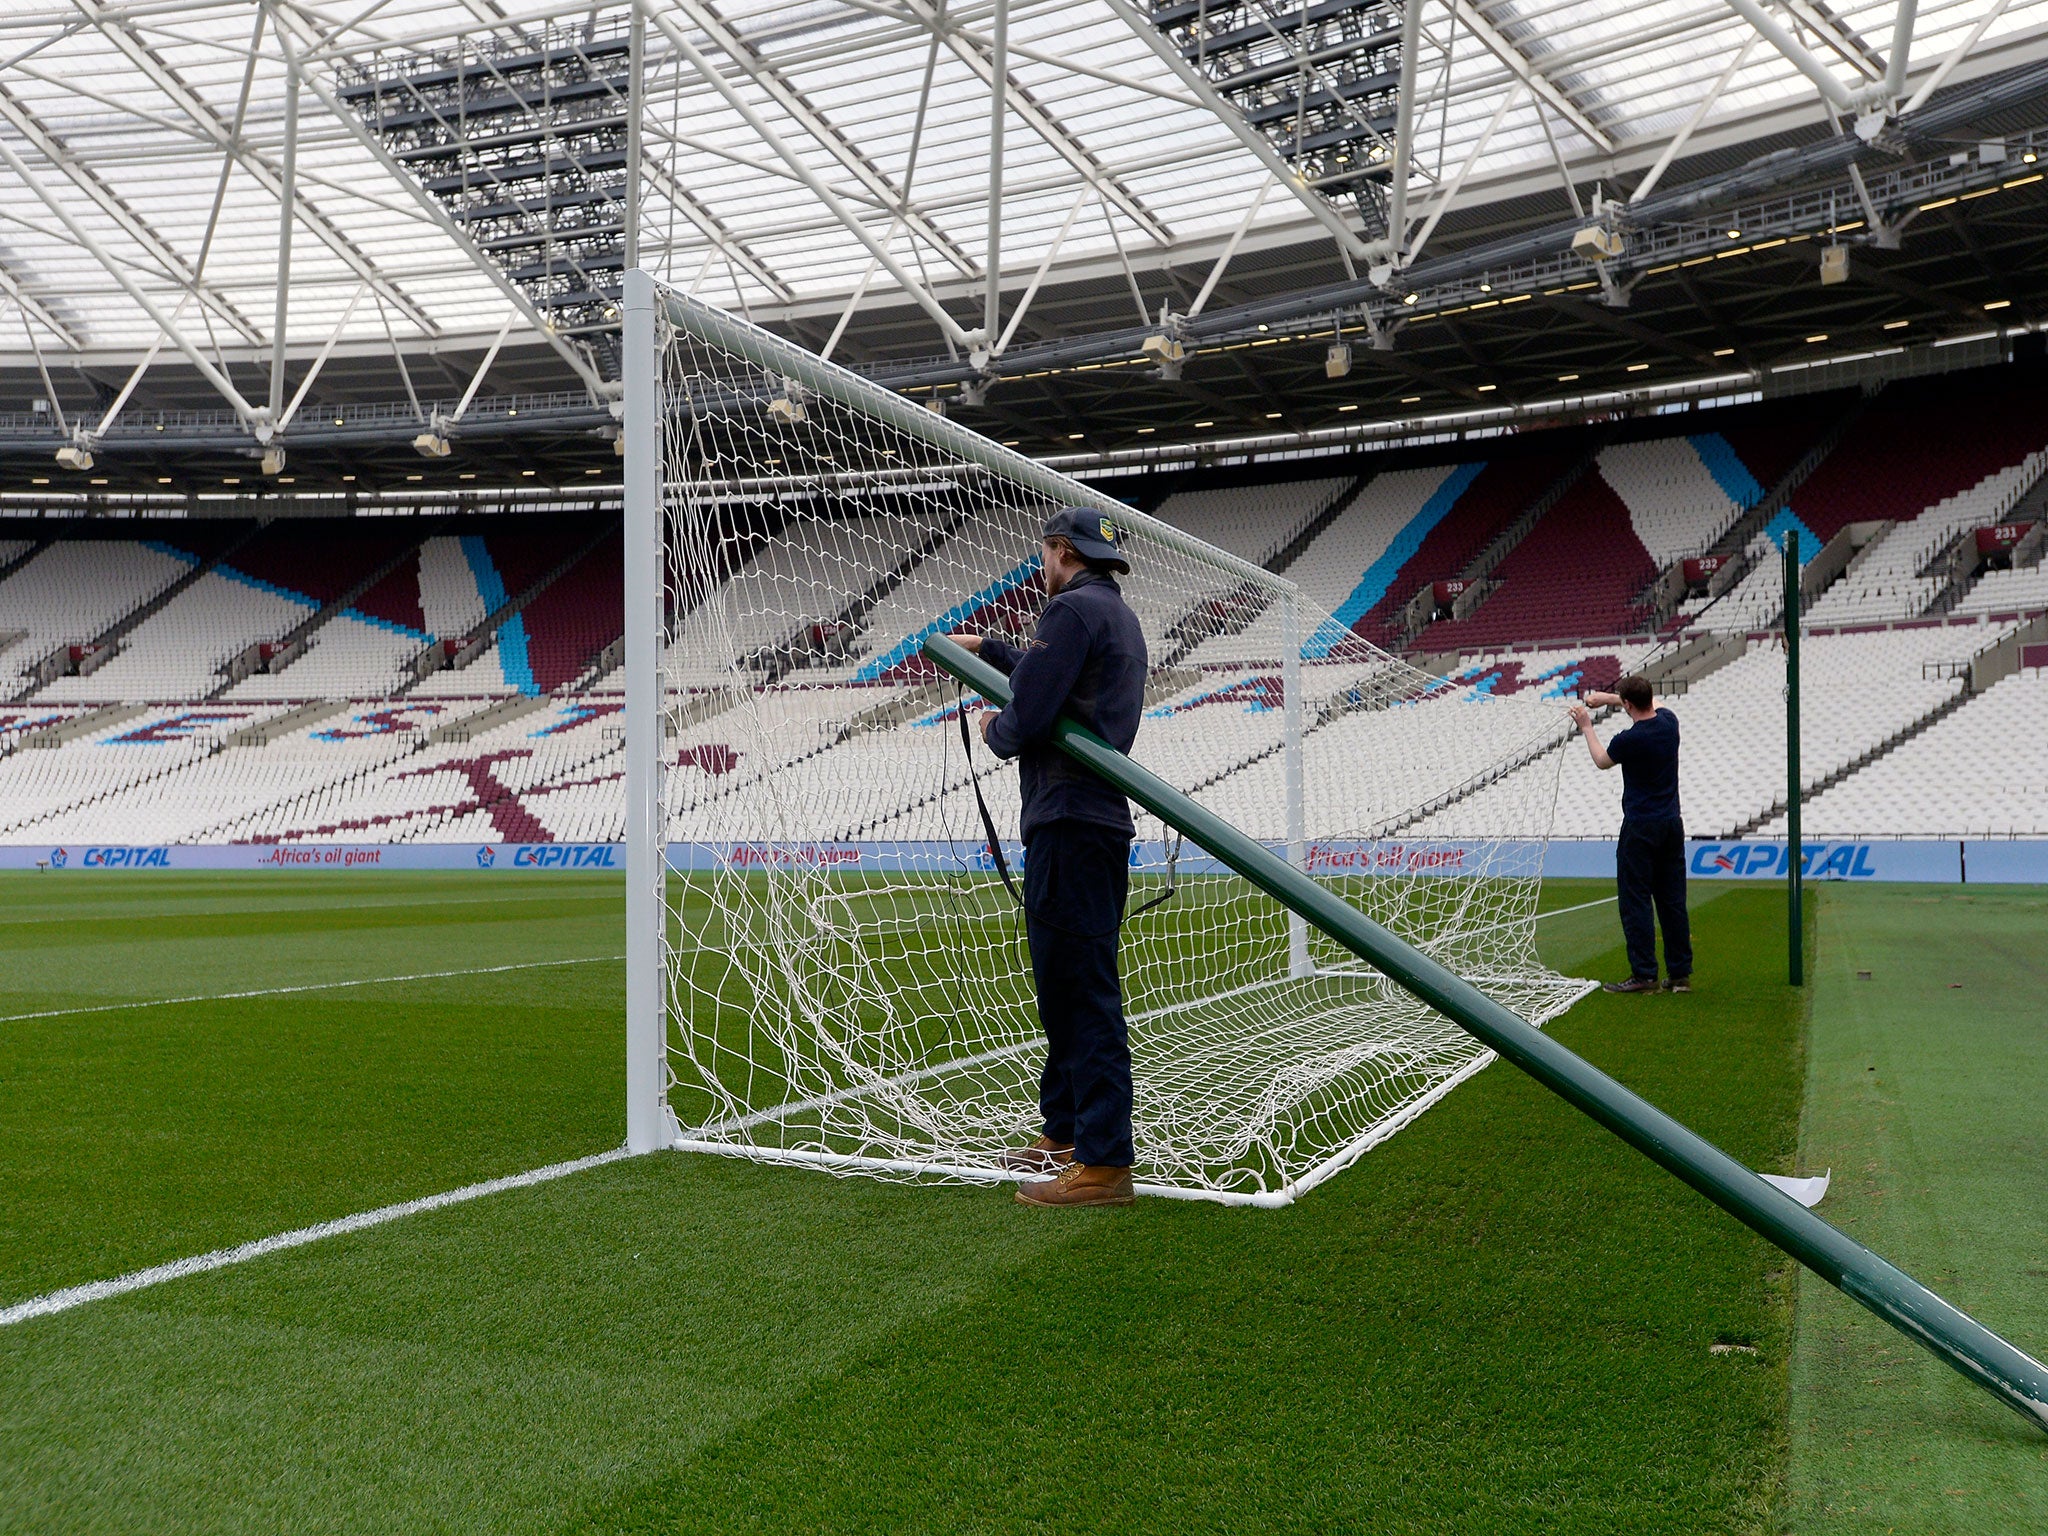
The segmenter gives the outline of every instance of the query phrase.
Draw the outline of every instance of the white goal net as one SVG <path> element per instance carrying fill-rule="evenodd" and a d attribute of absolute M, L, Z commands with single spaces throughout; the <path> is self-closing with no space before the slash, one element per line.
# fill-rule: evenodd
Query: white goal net
<path fill-rule="evenodd" d="M 644 379 L 628 376 L 629 563 L 659 570 L 661 609 L 638 654 L 659 657 L 659 814 L 643 835 L 667 841 L 666 869 L 644 852 L 635 879 L 660 896 L 659 977 L 666 1102 L 682 1146 L 882 1175 L 1001 1179 L 1000 1153 L 1038 1134 L 1037 1077 L 1043 1054 L 1020 912 L 996 869 L 975 801 L 976 778 L 1015 867 L 1019 799 L 1015 766 L 962 748 L 960 689 L 919 652 L 934 632 L 1028 633 L 1042 596 L 1036 558 L 1042 521 L 1061 504 L 1100 508 L 1127 529 L 1125 595 L 1145 627 L 1152 670 L 1134 758 L 1185 793 L 1318 875 L 1369 915 L 1536 1023 L 1556 1016 L 1587 989 L 1538 962 L 1532 928 L 1556 771 L 1507 773 L 1560 738 L 1558 706 L 1462 689 L 1364 643 L 1279 577 L 1129 508 L 733 317 L 657 287 Z M 1343 1167 L 1491 1059 L 1481 1046 L 1154 819 L 1141 816 L 1121 962 L 1134 1065 L 1139 1188 L 1218 1199 L 1280 1204 Z M 1415 842 L 1403 834 L 1424 815 L 1487 784 L 1501 823 L 1488 841 Z M 632 516 L 635 458 L 650 420 L 659 430 L 659 515 Z M 634 390 L 654 392 L 635 428 Z"/>

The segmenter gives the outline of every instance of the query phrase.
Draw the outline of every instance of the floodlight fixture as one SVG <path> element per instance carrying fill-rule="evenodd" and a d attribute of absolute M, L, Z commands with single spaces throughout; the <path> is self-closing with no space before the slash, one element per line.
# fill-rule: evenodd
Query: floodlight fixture
<path fill-rule="evenodd" d="M 417 435 L 412 441 L 413 449 L 423 457 L 430 458 L 446 458 L 452 454 L 452 445 L 445 436 L 433 430 L 428 430 Z"/>
<path fill-rule="evenodd" d="M 1850 252 L 1848 246 L 1837 244 L 1824 247 L 1821 252 L 1819 268 L 1820 281 L 1824 285 L 1836 285 L 1846 282 L 1850 275 Z"/>
<path fill-rule="evenodd" d="M 1326 378 L 1340 379 L 1348 375 L 1352 367 L 1352 350 L 1348 342 L 1338 341 L 1331 344 L 1327 351 L 1325 365 Z"/>
<path fill-rule="evenodd" d="M 91 470 L 94 466 L 94 458 L 89 449 L 76 444 L 67 444 L 55 451 L 55 458 L 58 464 L 69 469 L 82 472 Z"/>
<path fill-rule="evenodd" d="M 800 388 L 794 380 L 785 377 L 778 380 L 781 389 L 768 402 L 767 411 L 770 418 L 784 425 L 792 426 L 804 422 L 807 416 Z"/>
<path fill-rule="evenodd" d="M 270 445 L 265 447 L 260 462 L 260 468 L 263 475 L 271 477 L 280 476 L 286 464 L 286 451 L 282 446 Z"/>
<path fill-rule="evenodd" d="M 1581 229 L 1574 234 L 1571 244 L 1572 253 L 1590 262 L 1596 263 L 1620 256 L 1626 248 L 1625 239 L 1619 231 L 1596 224 Z"/>

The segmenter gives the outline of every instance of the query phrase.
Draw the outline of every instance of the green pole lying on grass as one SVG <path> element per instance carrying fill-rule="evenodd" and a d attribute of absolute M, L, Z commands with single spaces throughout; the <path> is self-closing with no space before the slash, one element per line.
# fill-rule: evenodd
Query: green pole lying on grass
<path fill-rule="evenodd" d="M 1061 719 L 1053 732 L 1056 745 L 1191 840 L 1797 1260 L 1933 1352 L 2043 1429 L 2048 1429 L 2048 1369 L 1817 1216 L 1755 1173 L 1348 904 L 1343 899 L 1069 719 Z M 933 635 L 921 647 L 928 658 L 991 702 L 1006 706 L 1011 696 L 1007 678 L 950 639 Z"/>

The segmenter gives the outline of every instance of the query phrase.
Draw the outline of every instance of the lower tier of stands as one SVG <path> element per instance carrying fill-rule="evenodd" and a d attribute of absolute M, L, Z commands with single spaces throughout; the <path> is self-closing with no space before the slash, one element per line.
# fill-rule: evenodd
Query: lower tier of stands
<path fill-rule="evenodd" d="M 616 672 L 598 690 L 539 697 L 422 697 L 299 704 L 234 699 L 104 708 L 33 704 L 0 709 L 0 840 L 11 844 L 216 842 L 615 841 L 623 834 L 623 701 Z M 1304 664 L 1304 833 L 1310 837 L 1611 837 L 1619 820 L 1620 774 L 1598 772 L 1564 717 L 1566 703 L 1613 680 L 1640 657 L 1613 646 L 1499 653 L 1470 660 L 1438 683 L 1382 658 Z M 1809 637 L 1803 651 L 1803 763 L 1811 834 L 1834 837 L 2048 834 L 2048 773 L 2039 743 L 2048 724 L 2048 675 L 2028 668 L 1971 697 L 1967 665 L 2014 632 L 2012 620 L 1976 620 Z M 764 838 L 981 840 L 965 784 L 951 690 L 925 683 L 777 687 L 692 701 L 668 747 L 672 838 L 719 840 Z M 1289 836 L 1280 676 L 1269 667 L 1231 665 L 1178 672 L 1147 709 L 1135 755 L 1218 812 L 1268 840 Z M 1684 732 L 1682 798 L 1689 832 L 1710 838 L 1773 829 L 1784 798 L 1784 653 L 1762 634 L 1670 700 Z M 1015 775 L 981 761 L 998 823 L 1015 825 Z"/>

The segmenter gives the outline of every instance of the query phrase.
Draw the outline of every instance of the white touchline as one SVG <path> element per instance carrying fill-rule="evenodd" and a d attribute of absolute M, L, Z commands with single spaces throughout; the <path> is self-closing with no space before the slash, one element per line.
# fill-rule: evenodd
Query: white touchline
<path fill-rule="evenodd" d="M 90 1282 L 47 1293 L 0 1309 L 0 1328 L 190 1276 L 254 1260 L 268 1255 L 493 1194 L 549 1182 L 631 1156 L 623 1146 L 599 1154 L 547 1166 L 376 1209 L 140 1270 L 112 1279 Z"/>
<path fill-rule="evenodd" d="M 588 964 L 624 960 L 622 955 L 585 957 L 401 975 L 351 979 L 226 993 L 136 1000 L 109 1004 L 40 1011 L 0 1017 L 2 1023 L 206 1002 L 235 1000 L 364 986 Z"/>

